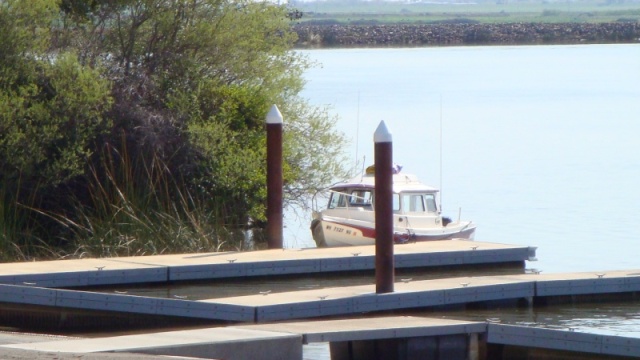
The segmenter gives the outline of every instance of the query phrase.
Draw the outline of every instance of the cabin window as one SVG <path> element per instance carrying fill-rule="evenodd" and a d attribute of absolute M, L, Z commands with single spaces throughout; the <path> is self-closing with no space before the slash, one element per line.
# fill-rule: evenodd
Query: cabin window
<path fill-rule="evenodd" d="M 372 199 L 373 195 L 372 191 L 366 190 L 353 190 L 351 193 L 349 206 L 355 206 L 364 207 L 372 205 Z"/>
<path fill-rule="evenodd" d="M 425 206 L 424 199 L 422 194 L 402 194 L 402 210 L 405 212 L 425 212 Z"/>
<path fill-rule="evenodd" d="M 399 211 L 400 209 L 400 198 L 399 194 L 395 194 L 394 192 L 393 197 L 393 211 Z"/>
<path fill-rule="evenodd" d="M 346 197 L 343 193 L 339 192 L 332 192 L 331 195 L 328 206 L 329 209 L 331 209 L 339 207 L 346 207 Z"/>
<path fill-rule="evenodd" d="M 437 212 L 437 207 L 436 203 L 435 194 L 426 194 L 425 196 L 425 200 L 427 208 L 427 211 L 432 212 Z"/>

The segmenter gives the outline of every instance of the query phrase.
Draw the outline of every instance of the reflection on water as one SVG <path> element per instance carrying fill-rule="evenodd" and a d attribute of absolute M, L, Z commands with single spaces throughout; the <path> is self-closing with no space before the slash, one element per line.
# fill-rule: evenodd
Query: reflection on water
<path fill-rule="evenodd" d="M 547 306 L 541 307 L 482 310 L 477 309 L 451 312 L 442 315 L 448 318 L 466 320 L 499 322 L 503 324 L 540 327 L 546 328 L 598 334 L 631 337 L 640 337 L 640 303 L 636 300 L 623 302 L 592 303 L 570 304 Z"/>

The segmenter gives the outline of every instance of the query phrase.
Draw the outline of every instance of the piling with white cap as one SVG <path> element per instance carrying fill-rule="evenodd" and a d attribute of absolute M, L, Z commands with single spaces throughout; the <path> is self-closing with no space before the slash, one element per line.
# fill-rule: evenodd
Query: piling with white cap
<path fill-rule="evenodd" d="M 392 136 L 385 124 L 382 120 L 374 134 L 375 183 L 375 254 L 376 293 L 389 293 L 394 291 L 393 211 L 393 171 Z"/>
<path fill-rule="evenodd" d="M 282 148 L 283 118 L 275 103 L 271 108 L 266 117 L 267 143 L 267 207 L 266 214 L 267 218 L 266 235 L 269 249 L 283 248 L 283 183 Z"/>

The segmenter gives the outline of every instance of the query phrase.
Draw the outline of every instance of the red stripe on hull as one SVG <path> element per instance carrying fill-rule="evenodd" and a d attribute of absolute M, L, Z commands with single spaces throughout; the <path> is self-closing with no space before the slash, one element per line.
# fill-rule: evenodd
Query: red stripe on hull
<path fill-rule="evenodd" d="M 451 239 L 456 238 L 471 238 L 476 229 L 474 228 L 448 234 L 426 235 L 418 235 L 407 233 L 394 233 L 394 243 L 401 243 L 421 241 L 434 241 Z M 354 229 L 359 231 L 362 233 L 362 237 L 371 239 L 375 242 L 376 233 L 375 228 L 366 227 L 334 221 L 324 220 L 324 222 Z"/>

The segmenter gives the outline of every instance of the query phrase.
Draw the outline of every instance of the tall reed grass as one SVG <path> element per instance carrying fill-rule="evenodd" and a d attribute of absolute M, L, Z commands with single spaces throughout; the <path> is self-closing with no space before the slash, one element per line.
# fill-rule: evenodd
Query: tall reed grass
<path fill-rule="evenodd" d="M 101 257 L 203 252 L 230 250 L 244 250 L 256 246 L 244 224 L 230 223 L 223 216 L 222 203 L 225 199 L 207 199 L 192 192 L 184 179 L 176 178 L 156 155 L 149 161 L 131 159 L 124 146 L 124 151 L 118 152 L 111 148 L 104 151 L 99 171 L 95 167 L 90 170 L 89 205 L 79 203 L 76 207 L 77 220 L 73 221 L 63 217 L 59 218 L 73 233 L 74 257 Z"/>
<path fill-rule="evenodd" d="M 60 256 L 59 250 L 52 247 L 39 236 L 41 224 L 32 214 L 38 200 L 38 187 L 25 197 L 20 192 L 21 178 L 14 182 L 2 177 L 0 181 L 0 262 L 17 261 L 25 261 L 40 257 L 55 258 Z"/>
<path fill-rule="evenodd" d="M 190 190 L 188 182 L 173 175 L 165 164 L 156 156 L 150 161 L 132 159 L 123 145 L 119 151 L 109 146 L 105 148 L 97 165 L 90 167 L 86 181 L 86 195 L 73 197 L 71 208 L 58 211 L 42 210 L 33 204 L 26 206 L 16 205 L 15 197 L 7 193 L 7 186 L 0 190 L 0 261 L 14 261 L 34 259 L 108 257 L 224 251 L 231 250 L 248 250 L 265 247 L 260 230 L 247 229 L 247 224 L 233 223 L 224 217 L 224 198 L 207 198 Z M 45 240 L 28 235 L 37 222 L 32 219 L 46 217 L 54 222 L 60 230 L 55 236 L 57 241 Z"/>

